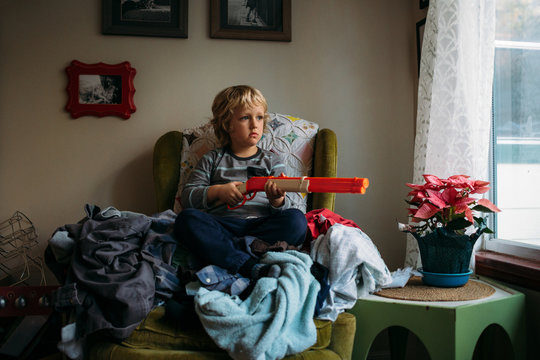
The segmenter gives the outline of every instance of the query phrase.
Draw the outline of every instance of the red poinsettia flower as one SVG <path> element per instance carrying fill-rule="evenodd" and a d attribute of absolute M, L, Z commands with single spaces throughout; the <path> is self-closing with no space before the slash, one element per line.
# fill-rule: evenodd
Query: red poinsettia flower
<path fill-rule="evenodd" d="M 411 198 L 408 202 L 412 207 L 408 209 L 408 214 L 412 219 L 412 223 L 425 223 L 416 228 L 423 230 L 433 229 L 441 226 L 460 231 L 476 223 L 485 223 L 483 219 L 474 217 L 474 212 L 497 212 L 501 211 L 490 201 L 483 198 L 478 199 L 469 195 L 476 194 L 485 194 L 489 189 L 489 182 L 478 180 L 472 180 L 466 175 L 455 175 L 443 180 L 435 175 L 424 174 L 425 184 L 406 184 L 411 190 L 408 194 Z"/>

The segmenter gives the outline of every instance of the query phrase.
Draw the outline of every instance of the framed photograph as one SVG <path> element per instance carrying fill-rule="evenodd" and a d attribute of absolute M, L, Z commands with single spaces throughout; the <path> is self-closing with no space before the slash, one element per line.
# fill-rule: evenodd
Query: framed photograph
<path fill-rule="evenodd" d="M 417 57 L 418 75 L 420 71 L 420 66 L 421 54 L 424 32 L 426 22 L 426 18 L 424 18 L 416 23 L 416 39 Z"/>
<path fill-rule="evenodd" d="M 102 0 L 102 34 L 147 36 L 188 38 L 188 0 Z"/>
<path fill-rule="evenodd" d="M 133 101 L 133 97 L 135 90 L 133 83 L 133 79 L 137 71 L 130 66 L 129 62 L 123 62 L 119 64 L 111 65 L 102 63 L 88 64 L 73 60 L 66 70 L 68 77 L 68 84 L 67 88 L 68 96 L 68 102 L 66 106 L 66 110 L 71 113 L 72 118 L 76 118 L 87 115 L 92 115 L 100 117 L 109 116 L 117 116 L 127 120 L 136 109 Z"/>
<path fill-rule="evenodd" d="M 211 0 L 210 5 L 210 15 L 211 21 L 210 38 L 253 40 L 291 41 L 291 0 Z"/>

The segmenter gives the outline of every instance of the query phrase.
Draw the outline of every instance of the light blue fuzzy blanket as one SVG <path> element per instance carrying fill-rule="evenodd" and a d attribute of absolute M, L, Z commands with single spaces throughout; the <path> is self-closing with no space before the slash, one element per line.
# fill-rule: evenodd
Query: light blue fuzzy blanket
<path fill-rule="evenodd" d="M 308 255 L 295 251 L 269 252 L 259 261 L 269 264 L 277 264 L 282 269 L 279 278 L 262 278 L 258 280 L 250 296 L 244 302 L 238 296 L 231 296 L 219 291 L 211 291 L 201 288 L 195 298 L 195 308 L 204 327 L 211 338 L 234 359 L 264 360 L 276 359 L 305 350 L 316 342 L 316 330 L 313 319 L 315 303 L 320 286 L 310 271 L 312 260 Z"/>

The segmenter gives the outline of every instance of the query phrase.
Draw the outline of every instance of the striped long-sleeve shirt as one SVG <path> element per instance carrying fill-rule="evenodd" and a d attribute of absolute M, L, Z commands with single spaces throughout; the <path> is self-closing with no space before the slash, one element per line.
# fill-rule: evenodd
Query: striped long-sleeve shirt
<path fill-rule="evenodd" d="M 217 205 L 207 202 L 207 192 L 210 185 L 223 184 L 233 181 L 239 181 L 244 182 L 252 176 L 278 176 L 285 171 L 285 166 L 278 155 L 270 151 L 259 148 L 256 154 L 247 158 L 242 158 L 235 155 L 226 148 L 219 148 L 206 153 L 199 161 L 196 167 L 192 172 L 181 194 L 181 203 L 184 208 L 197 208 L 212 214 L 223 216 L 231 216 L 244 218 L 266 216 L 273 212 L 295 207 L 287 195 L 284 204 L 279 209 L 271 206 L 264 191 L 258 192 L 254 199 L 248 201 L 239 209 L 229 210 L 225 204 Z"/>

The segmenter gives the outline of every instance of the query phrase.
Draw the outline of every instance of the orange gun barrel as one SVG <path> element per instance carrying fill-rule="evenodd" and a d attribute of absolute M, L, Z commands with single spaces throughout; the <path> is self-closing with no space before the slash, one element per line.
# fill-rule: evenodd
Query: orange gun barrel
<path fill-rule="evenodd" d="M 369 184 L 368 178 L 342 178 L 320 177 L 291 177 L 282 176 L 278 177 L 252 177 L 245 183 L 238 187 L 242 193 L 251 193 L 264 190 L 264 186 L 267 181 L 274 181 L 278 187 L 285 191 L 296 192 L 310 192 L 333 193 L 357 193 L 364 194 Z"/>
<path fill-rule="evenodd" d="M 369 180 L 366 178 L 333 178 L 313 177 L 309 179 L 308 192 L 335 193 L 356 193 L 365 194 L 366 189 L 369 185 Z"/>

